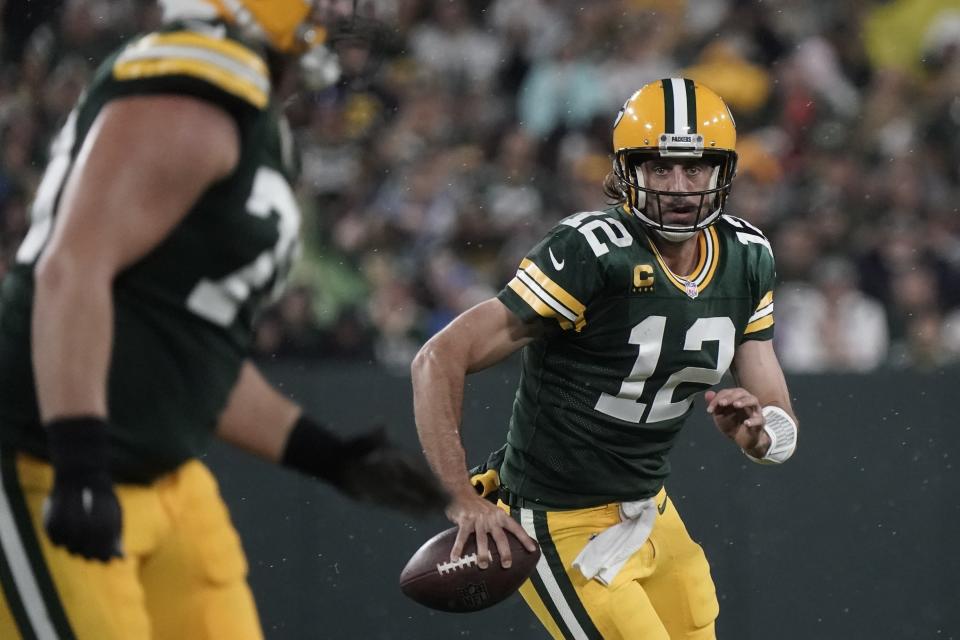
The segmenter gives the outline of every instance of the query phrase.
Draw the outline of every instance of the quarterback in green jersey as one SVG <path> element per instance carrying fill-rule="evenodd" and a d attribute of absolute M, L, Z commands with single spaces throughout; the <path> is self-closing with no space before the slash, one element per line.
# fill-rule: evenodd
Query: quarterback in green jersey
<path fill-rule="evenodd" d="M 163 639 L 253 639 L 263 637 L 246 578 L 244 553 L 211 474 L 198 458 L 213 435 L 272 461 L 327 481 L 351 497 L 416 512 L 441 509 L 447 500 L 425 466 L 394 448 L 379 431 L 347 438 L 331 433 L 267 383 L 247 357 L 254 317 L 281 288 L 297 249 L 300 216 L 291 186 L 298 171 L 290 135 L 278 107 L 278 89 L 304 56 L 314 56 L 335 16 L 323 16 L 325 3 L 300 0 L 168 0 L 164 29 L 135 38 L 102 63 L 52 146 L 51 157 L 33 205 L 31 225 L 0 292 L 0 638 Z"/>
<path fill-rule="evenodd" d="M 614 169 L 605 187 L 619 202 L 610 209 L 577 213 L 559 222 L 527 255 L 500 295 L 465 312 L 423 346 L 412 367 L 417 429 L 429 462 L 453 498 L 446 514 L 460 529 L 451 555 L 457 556 L 469 535 L 475 535 L 482 566 L 492 536 L 505 566 L 512 562 L 505 535 L 509 531 L 530 548 L 535 538 L 544 552 L 535 571 L 520 592 L 553 639 L 714 639 L 718 604 L 704 551 L 691 539 L 663 487 L 670 471 L 669 452 L 700 392 L 718 428 L 753 460 L 771 465 L 787 461 L 796 447 L 797 427 L 784 377 L 772 346 L 774 263 L 771 247 L 759 229 L 723 211 L 736 169 L 735 124 L 721 97 L 689 79 L 670 78 L 645 85 L 626 102 L 613 127 Z M 522 368 L 505 447 L 491 469 L 470 479 L 459 434 L 465 374 L 493 365 L 522 347 Z M 731 369 L 738 387 L 712 390 Z M 500 498 L 497 506 L 479 496 L 473 485 Z"/>

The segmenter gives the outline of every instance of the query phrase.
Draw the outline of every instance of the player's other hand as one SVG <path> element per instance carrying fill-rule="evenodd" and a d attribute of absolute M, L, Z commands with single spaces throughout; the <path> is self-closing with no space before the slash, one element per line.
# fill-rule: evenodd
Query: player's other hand
<path fill-rule="evenodd" d="M 50 455 L 55 472 L 53 488 L 44 505 L 44 527 L 52 543 L 82 557 L 106 562 L 113 558 L 122 557 L 121 543 L 122 513 L 107 466 L 107 436 L 106 423 L 101 418 L 83 418 L 58 419 L 47 426 Z"/>
<path fill-rule="evenodd" d="M 757 458 L 762 458 L 771 444 L 769 436 L 763 429 L 765 423 L 760 402 L 755 396 L 742 388 L 736 387 L 718 391 L 708 390 L 705 395 L 707 406 L 707 413 L 711 414 L 718 429 L 725 435 L 732 440 L 743 450 Z"/>
<path fill-rule="evenodd" d="M 340 481 L 337 485 L 346 495 L 358 501 L 372 503 L 410 513 L 417 516 L 442 512 L 448 503 L 449 498 L 425 463 L 394 446 L 387 438 L 383 428 L 377 428 L 368 433 L 349 439 L 345 444 L 346 460 Z"/>
<path fill-rule="evenodd" d="M 535 551 L 536 545 L 519 523 L 513 519 L 504 511 L 478 495 L 472 490 L 453 501 L 447 509 L 447 517 L 460 528 L 451 551 L 451 560 L 455 560 L 461 556 L 465 545 L 471 535 L 476 536 L 478 566 L 483 570 L 487 567 L 492 556 L 489 550 L 489 536 L 495 542 L 503 568 L 509 568 L 512 563 L 512 556 L 506 532 L 510 532 L 521 541 L 526 549 L 531 552 Z"/>
<path fill-rule="evenodd" d="M 93 476 L 81 477 L 71 474 L 56 473 L 53 489 L 44 506 L 44 523 L 47 534 L 54 545 L 65 547 L 69 552 L 88 558 L 106 562 L 115 557 L 122 557 L 120 542 L 122 523 L 121 509 L 108 476 L 100 477 Z"/>

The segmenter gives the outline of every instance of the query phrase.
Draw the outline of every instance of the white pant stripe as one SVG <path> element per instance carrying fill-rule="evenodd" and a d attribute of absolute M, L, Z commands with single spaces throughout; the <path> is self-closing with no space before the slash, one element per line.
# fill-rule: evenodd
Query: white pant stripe
<path fill-rule="evenodd" d="M 34 633 L 39 640 L 57 640 L 57 636 L 35 577 L 16 525 L 7 495 L 7 489 L 4 485 L 2 476 L 0 476 L 0 546 L 8 564 Z"/>
<path fill-rule="evenodd" d="M 575 640 L 590 640 L 579 623 L 566 600 L 556 579 L 552 572 L 545 555 L 541 555 L 537 565 L 536 570 L 546 588 L 551 599 L 561 617 Z M 520 518 L 521 525 L 532 538 L 537 539 L 533 519 L 533 511 L 529 509 L 521 509 Z"/>

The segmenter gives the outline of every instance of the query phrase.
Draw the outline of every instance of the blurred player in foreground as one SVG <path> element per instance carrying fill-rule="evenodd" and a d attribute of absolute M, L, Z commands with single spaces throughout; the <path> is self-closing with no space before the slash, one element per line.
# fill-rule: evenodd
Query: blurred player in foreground
<path fill-rule="evenodd" d="M 32 211 L 32 224 L 0 293 L 0 587 L 0 637 L 110 639 L 262 638 L 241 545 L 211 474 L 198 459 L 212 434 L 269 460 L 329 482 L 350 497 L 418 513 L 442 509 L 445 499 L 428 469 L 392 446 L 379 431 L 347 439 L 328 431 L 265 381 L 246 357 L 256 313 L 280 290 L 298 246 L 299 213 L 291 187 L 297 164 L 288 129 L 278 110 L 278 88 L 320 49 L 328 29 L 354 8 L 300 0 L 167 0 L 164 29 L 135 39 L 104 62 L 58 136 Z"/>
<path fill-rule="evenodd" d="M 706 406 L 720 431 L 757 462 L 780 464 L 792 455 L 798 431 L 784 378 L 772 346 L 774 263 L 770 245 L 758 228 L 722 212 L 736 168 L 735 123 L 725 103 L 712 91 L 687 79 L 671 78 L 645 85 L 626 102 L 613 127 L 615 164 L 604 190 L 620 203 L 606 210 L 577 213 L 559 222 L 521 263 L 515 276 L 497 297 L 466 311 L 422 348 L 412 367 L 417 429 L 431 465 L 453 497 L 447 516 L 460 527 L 453 554 L 475 533 L 481 559 L 490 533 L 505 565 L 510 561 L 504 532 L 538 540 L 543 553 L 536 571 L 520 591 L 554 639 L 713 639 L 719 603 L 702 548 L 691 539 L 663 487 L 670 470 L 668 454 L 692 407 L 694 395 L 706 389 Z M 471 483 L 459 434 L 465 375 L 495 364 L 522 347 L 522 370 L 506 445 L 483 475 L 473 478 L 489 492 L 498 488 L 499 508 L 478 495 Z M 711 390 L 732 366 L 737 387 Z"/>

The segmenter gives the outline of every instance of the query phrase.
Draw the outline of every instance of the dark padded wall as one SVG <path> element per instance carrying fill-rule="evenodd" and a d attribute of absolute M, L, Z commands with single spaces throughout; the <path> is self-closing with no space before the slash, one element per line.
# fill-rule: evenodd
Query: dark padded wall
<path fill-rule="evenodd" d="M 803 429 L 797 456 L 782 468 L 761 467 L 748 461 L 716 431 L 699 402 L 673 455 L 674 473 L 667 486 L 693 536 L 705 546 L 722 603 L 718 637 L 729 640 L 960 639 L 960 474 L 960 411 L 955 390 L 960 374 L 957 369 L 923 375 L 895 373 L 866 376 L 795 377 L 789 381 Z M 355 505 L 329 489 L 219 446 L 209 456 L 244 541 L 251 565 L 250 576 L 268 639 L 448 640 L 454 638 L 548 638 L 517 596 L 487 611 L 465 616 L 432 612 L 404 599 L 397 587 L 397 575 L 408 557 L 426 538 L 449 525 L 441 518 L 413 522 L 385 510 Z M 266 366 L 269 377 L 319 416 L 347 431 L 382 421 L 393 437 L 416 449 L 409 380 L 369 368 L 322 368 L 292 365 Z M 470 378 L 464 433 L 471 461 L 479 461 L 503 440 L 516 380 L 516 367 L 509 363 Z"/>

